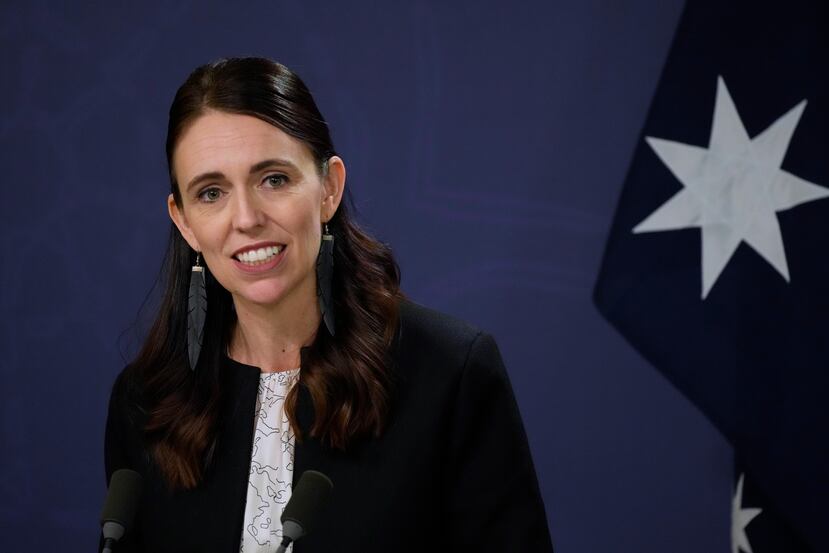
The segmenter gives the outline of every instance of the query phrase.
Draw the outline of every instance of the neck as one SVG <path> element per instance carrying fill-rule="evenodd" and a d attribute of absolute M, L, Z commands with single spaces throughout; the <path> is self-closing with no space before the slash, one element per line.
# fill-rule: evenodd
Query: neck
<path fill-rule="evenodd" d="M 264 372 L 277 372 L 300 367 L 300 348 L 312 344 L 321 321 L 321 316 L 315 291 L 301 294 L 292 294 L 271 305 L 252 303 L 240 298 L 234 297 L 237 320 L 231 339 L 228 355 L 238 362 L 258 367 Z"/>

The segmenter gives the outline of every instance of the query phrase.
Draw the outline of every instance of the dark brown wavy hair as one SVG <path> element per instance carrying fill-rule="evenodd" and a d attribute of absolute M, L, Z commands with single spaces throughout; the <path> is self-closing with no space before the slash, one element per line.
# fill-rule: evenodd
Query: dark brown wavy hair
<path fill-rule="evenodd" d="M 333 448 L 344 449 L 357 437 L 381 434 L 388 410 L 392 385 L 389 352 L 398 324 L 400 292 L 400 270 L 389 248 L 360 229 L 350 217 L 346 204 L 352 203 L 349 191 L 328 225 L 335 239 L 333 290 L 337 333 L 332 338 L 322 325 L 313 344 L 304 353 L 299 385 L 308 388 L 316 416 L 308 433 Z M 228 376 L 221 363 L 236 321 L 231 295 L 206 270 L 208 310 L 204 330 L 204 344 L 195 372 L 189 369 L 186 346 L 187 299 L 190 270 L 196 255 L 172 224 L 161 277 L 167 282 L 159 312 L 138 355 L 129 368 L 139 379 L 146 418 L 145 437 L 151 454 L 171 489 L 189 489 L 198 485 L 212 457 L 218 434 L 219 413 L 228 398 L 224 397 Z M 178 140 L 190 124 L 209 109 L 258 117 L 304 143 L 311 151 L 321 176 L 335 152 L 327 125 L 307 87 L 298 76 L 282 64 L 263 58 L 226 58 L 196 68 L 178 90 L 170 109 L 166 149 L 172 194 L 181 208 L 181 195 L 173 169 L 172 156 Z M 294 385 L 286 398 L 285 409 L 298 440 L 303 438 L 295 415 L 299 387 Z"/>

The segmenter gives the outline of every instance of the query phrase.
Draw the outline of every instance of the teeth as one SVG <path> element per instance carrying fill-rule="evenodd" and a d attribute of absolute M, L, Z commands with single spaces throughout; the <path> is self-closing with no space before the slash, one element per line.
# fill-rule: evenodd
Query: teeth
<path fill-rule="evenodd" d="M 282 247 L 278 246 L 272 246 L 270 247 L 247 251 L 241 254 L 237 255 L 237 259 L 246 264 L 257 265 L 263 263 L 261 262 L 269 261 L 272 256 L 276 255 L 281 251 Z"/>

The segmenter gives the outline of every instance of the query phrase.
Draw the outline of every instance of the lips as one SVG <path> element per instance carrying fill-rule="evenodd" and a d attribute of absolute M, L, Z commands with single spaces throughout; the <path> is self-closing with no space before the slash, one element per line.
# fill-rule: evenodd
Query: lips
<path fill-rule="evenodd" d="M 273 242 L 257 242 L 259 243 L 250 244 L 236 250 L 231 256 L 238 260 L 252 262 L 258 260 L 263 260 L 267 258 L 269 254 L 277 255 L 285 248 L 284 244 Z"/>
<path fill-rule="evenodd" d="M 235 258 L 240 261 L 246 263 L 254 263 L 267 261 L 272 257 L 278 255 L 284 248 L 284 246 L 268 246 L 268 247 L 251 250 L 238 254 Z"/>
<path fill-rule="evenodd" d="M 266 247 L 255 250 L 249 250 L 240 254 L 244 258 L 249 259 L 249 255 L 256 255 L 255 261 L 243 261 L 232 257 L 233 263 L 242 273 L 253 274 L 263 273 L 273 269 L 280 265 L 286 254 L 287 246 L 283 246 L 279 249 L 279 253 L 274 254 L 268 252 L 273 252 L 276 246 Z M 259 252 L 266 249 L 266 256 L 262 261 L 258 260 Z"/>

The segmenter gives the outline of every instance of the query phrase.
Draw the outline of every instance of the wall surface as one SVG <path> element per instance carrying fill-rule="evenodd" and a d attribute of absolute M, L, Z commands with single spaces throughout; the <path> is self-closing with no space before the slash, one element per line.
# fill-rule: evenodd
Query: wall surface
<path fill-rule="evenodd" d="M 135 351 L 145 319 L 170 224 L 165 205 L 168 186 L 164 156 L 167 110 L 177 87 L 194 67 L 219 57 L 257 55 L 278 59 L 299 73 L 314 93 L 348 169 L 347 184 L 359 210 L 359 221 L 397 252 L 406 293 L 416 301 L 459 316 L 493 333 L 500 345 L 525 421 L 558 553 L 728 551 L 732 450 L 706 419 L 613 331 L 591 303 L 591 293 L 614 207 L 682 8 L 682 0 L 511 2 L 495 0 L 435 2 L 252 2 L 100 3 L 96 6 L 19 1 L 0 4 L 0 45 L 2 69 L 0 140 L 4 201 L 0 202 L 0 310 L 0 550 L 92 551 L 97 543 L 99 511 L 105 491 L 102 452 L 105 409 L 114 376 Z"/>

